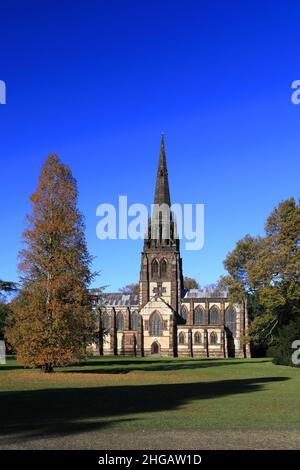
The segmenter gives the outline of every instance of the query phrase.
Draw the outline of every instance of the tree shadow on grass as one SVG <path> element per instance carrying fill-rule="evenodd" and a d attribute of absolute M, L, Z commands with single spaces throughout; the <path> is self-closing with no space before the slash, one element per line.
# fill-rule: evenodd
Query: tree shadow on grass
<path fill-rule="evenodd" d="M 261 361 L 233 360 L 203 359 L 177 360 L 161 360 L 131 360 L 126 361 L 122 360 L 102 361 L 90 361 L 81 363 L 78 369 L 74 366 L 69 369 L 64 370 L 65 373 L 96 374 L 127 374 L 134 371 L 162 372 L 171 371 L 190 370 L 215 367 L 237 365 L 252 364 L 266 362 L 271 362 L 267 360 Z"/>
<path fill-rule="evenodd" d="M 160 357 L 154 358 L 150 357 L 148 358 L 142 357 L 138 358 L 133 356 L 132 358 L 117 356 L 107 357 L 109 356 L 94 356 L 94 359 L 89 358 L 73 365 L 77 366 L 97 366 L 95 365 L 104 366 L 127 365 L 138 365 L 142 364 L 146 365 L 153 364 L 177 364 L 178 367 L 182 365 L 186 362 L 190 363 L 193 362 L 198 364 L 203 363 L 208 363 L 211 365 L 215 364 L 222 365 L 227 365 L 228 363 L 245 364 L 249 364 L 270 362 L 272 359 L 264 358 L 258 359 L 230 358 L 232 359 L 224 358 L 212 358 L 200 357 L 164 358 Z"/>
<path fill-rule="evenodd" d="M 289 380 L 285 377 L 263 377 L 259 378 L 216 381 L 199 383 L 182 383 L 153 385 L 109 386 L 98 387 L 49 389 L 0 393 L 1 412 L 0 431 L 0 444 L 24 441 L 34 438 L 42 438 L 54 436 L 66 436 L 78 433 L 100 430 L 121 422 L 139 419 L 138 413 L 156 413 L 174 410 L 194 400 L 204 400 L 245 393 L 252 393 L 262 390 L 266 385 L 276 382 Z"/>
<path fill-rule="evenodd" d="M 16 362 L 16 357 L 14 356 L 7 356 L 6 359 L 6 364 L 0 364 L 0 371 L 6 371 L 13 370 L 22 369 L 22 366 L 18 365 Z"/>
<path fill-rule="evenodd" d="M 86 360 L 73 365 L 69 368 L 57 369 L 67 373 L 88 373 L 111 374 L 125 374 L 135 370 L 146 371 L 165 371 L 189 369 L 194 369 L 206 367 L 237 365 L 252 364 L 256 363 L 260 364 L 264 362 L 271 362 L 267 359 L 258 361 L 254 360 L 234 359 L 236 360 L 211 358 L 210 359 L 202 358 L 182 358 L 184 359 L 172 358 L 168 359 L 164 358 L 150 359 L 152 358 L 131 358 L 113 357 L 110 359 L 105 358 L 103 357 L 96 357 L 92 360 Z M 7 356 L 7 364 L 0 364 L 0 371 L 21 370 L 27 370 L 22 366 L 17 364 L 15 356 Z"/>

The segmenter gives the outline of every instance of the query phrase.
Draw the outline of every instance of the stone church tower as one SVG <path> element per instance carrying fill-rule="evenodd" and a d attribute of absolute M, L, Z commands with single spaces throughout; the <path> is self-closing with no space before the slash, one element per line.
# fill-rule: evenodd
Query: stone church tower
<path fill-rule="evenodd" d="M 149 220 L 142 253 L 139 286 L 139 294 L 103 293 L 93 290 L 92 295 L 99 312 L 99 331 L 106 331 L 104 338 L 100 335 L 99 344 L 94 346 L 95 353 L 110 355 L 133 355 L 148 356 L 153 355 L 172 356 L 227 357 L 248 357 L 250 353 L 249 345 L 244 344 L 243 339 L 248 329 L 248 317 L 246 307 L 243 303 L 231 305 L 226 291 L 216 288 L 192 289 L 188 291 L 183 288 L 182 261 L 180 255 L 180 245 L 176 229 L 176 223 L 170 209 L 171 203 L 164 140 L 162 135 L 156 181 L 153 210 Z"/>
<path fill-rule="evenodd" d="M 153 211 L 149 221 L 147 237 L 145 238 L 144 247 L 141 257 L 140 288 L 139 298 L 142 315 L 150 332 L 156 332 L 152 325 L 156 318 L 166 333 L 163 340 L 148 338 L 146 331 L 144 335 L 144 348 L 146 355 L 155 352 L 173 355 L 176 348 L 174 318 L 174 314 L 180 310 L 180 304 L 183 286 L 182 265 L 179 248 L 179 240 L 176 236 L 176 227 L 171 210 L 171 203 L 164 142 L 164 138 L 162 135 L 159 160 L 157 172 Z"/>
<path fill-rule="evenodd" d="M 140 304 L 142 307 L 153 297 L 159 297 L 165 301 L 176 311 L 178 311 L 183 288 L 182 261 L 180 257 L 179 244 L 179 240 L 176 236 L 176 228 L 170 208 L 171 206 L 164 140 L 162 135 L 160 154 L 157 175 L 153 209 L 152 216 L 149 222 L 147 238 L 145 238 L 144 247 L 141 260 L 140 285 Z"/>

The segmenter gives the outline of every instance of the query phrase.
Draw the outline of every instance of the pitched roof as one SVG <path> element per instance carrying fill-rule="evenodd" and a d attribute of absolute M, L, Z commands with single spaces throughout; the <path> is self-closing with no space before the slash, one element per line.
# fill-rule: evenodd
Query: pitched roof
<path fill-rule="evenodd" d="M 98 297 L 98 303 L 100 306 L 115 307 L 122 307 L 139 306 L 139 296 L 135 294 L 125 294 L 121 292 L 109 293 L 104 293 L 101 291 L 96 289 L 92 289 L 91 294 L 96 297 Z"/>
<path fill-rule="evenodd" d="M 220 287 L 204 287 L 206 288 L 195 289 L 191 289 L 186 292 L 184 296 L 184 299 L 193 298 L 228 298 L 229 293 L 228 290 L 219 288 Z"/>

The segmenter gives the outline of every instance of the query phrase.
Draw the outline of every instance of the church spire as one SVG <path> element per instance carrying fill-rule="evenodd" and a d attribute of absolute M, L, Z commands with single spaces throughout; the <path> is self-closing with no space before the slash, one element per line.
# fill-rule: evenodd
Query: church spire
<path fill-rule="evenodd" d="M 171 206 L 170 197 L 168 177 L 164 141 L 164 137 L 163 133 L 161 139 L 160 154 L 158 168 L 157 175 L 155 192 L 154 203 L 159 205 L 164 204 Z"/>

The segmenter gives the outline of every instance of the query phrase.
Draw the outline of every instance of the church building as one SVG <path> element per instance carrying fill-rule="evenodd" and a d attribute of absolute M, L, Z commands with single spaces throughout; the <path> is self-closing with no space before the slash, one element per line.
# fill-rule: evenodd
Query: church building
<path fill-rule="evenodd" d="M 247 310 L 244 303 L 231 305 L 226 291 L 210 289 L 197 289 L 185 290 L 183 284 L 182 260 L 180 254 L 180 242 L 176 234 L 176 226 L 171 210 L 167 221 L 154 209 L 151 218 L 141 257 L 139 288 L 139 294 L 103 293 L 96 290 L 92 292 L 96 309 L 99 314 L 99 332 L 105 331 L 105 336 L 100 335 L 99 344 L 94 348 L 97 355 L 149 356 L 153 355 L 168 356 L 231 357 L 250 357 L 249 345 L 244 344 L 242 340 L 247 330 L 248 322 Z M 154 199 L 155 207 L 166 205 L 170 208 L 171 204 L 164 141 L 162 136 Z M 167 233 L 163 228 L 166 222 L 169 224 Z"/>

